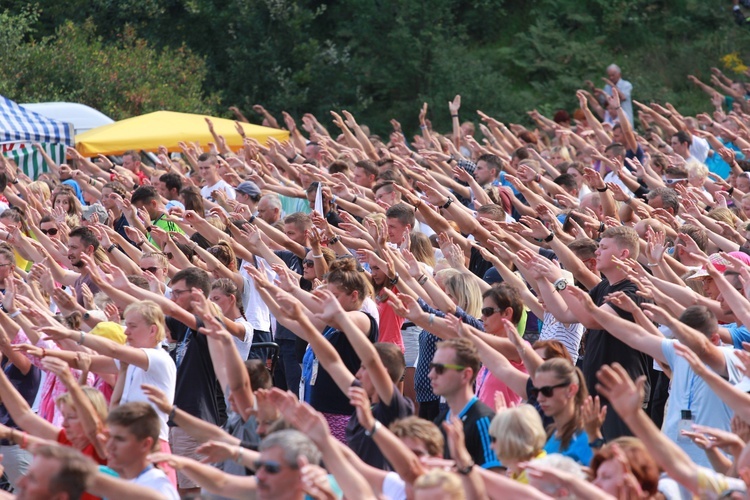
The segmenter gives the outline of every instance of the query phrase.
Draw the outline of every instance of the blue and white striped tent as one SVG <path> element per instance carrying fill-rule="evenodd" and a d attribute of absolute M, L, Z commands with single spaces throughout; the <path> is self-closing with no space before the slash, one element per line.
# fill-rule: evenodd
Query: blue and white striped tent
<path fill-rule="evenodd" d="M 0 96 L 0 149 L 4 156 L 14 161 L 22 171 L 32 179 L 36 179 L 38 175 L 49 170 L 43 159 L 32 147 L 32 143 L 39 143 L 58 165 L 65 162 L 65 147 L 74 145 L 74 132 L 71 124 L 50 119 L 22 107 L 7 98 Z"/>

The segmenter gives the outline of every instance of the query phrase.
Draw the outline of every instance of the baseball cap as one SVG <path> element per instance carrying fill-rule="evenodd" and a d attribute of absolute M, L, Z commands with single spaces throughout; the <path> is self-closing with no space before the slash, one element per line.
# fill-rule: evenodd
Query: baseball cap
<path fill-rule="evenodd" d="M 261 196 L 261 191 L 257 184 L 251 181 L 244 181 L 238 185 L 235 189 L 236 191 L 241 192 L 249 196 Z"/>
<path fill-rule="evenodd" d="M 723 257 L 720 254 L 716 253 L 709 256 L 709 260 L 719 272 L 723 274 L 727 268 L 730 263 Z M 686 279 L 695 279 L 704 277 L 709 276 L 708 272 L 705 268 L 704 265 L 693 274 Z"/>
<path fill-rule="evenodd" d="M 109 321 L 104 321 L 97 324 L 90 332 L 91 334 L 103 337 L 123 345 L 127 343 L 127 339 L 124 333 L 124 327 L 117 323 Z"/>

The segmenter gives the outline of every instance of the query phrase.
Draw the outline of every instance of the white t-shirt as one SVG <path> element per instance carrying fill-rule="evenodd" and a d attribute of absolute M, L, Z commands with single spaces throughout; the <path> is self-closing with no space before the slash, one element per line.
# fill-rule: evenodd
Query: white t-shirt
<path fill-rule="evenodd" d="M 142 473 L 136 478 L 131 480 L 130 482 L 158 491 L 161 494 L 168 500 L 179 500 L 180 496 L 175 488 L 170 482 L 168 478 L 164 472 L 156 467 L 151 466 L 149 469 Z"/>
<path fill-rule="evenodd" d="M 216 201 L 211 197 L 211 193 L 216 190 L 220 190 L 226 192 L 227 198 L 232 200 L 236 199 L 236 193 L 234 188 L 224 180 L 220 179 L 218 182 L 211 186 L 206 186 L 201 189 L 201 196 L 212 201 Z"/>
<path fill-rule="evenodd" d="M 127 370 L 121 403 L 138 401 L 149 402 L 148 398 L 142 390 L 140 385 L 145 384 L 154 385 L 166 394 L 169 401 L 173 403 L 176 381 L 176 365 L 165 349 L 159 348 L 142 348 L 148 357 L 149 367 L 146 371 L 134 365 L 130 365 Z M 160 438 L 168 442 L 169 436 L 167 422 L 169 416 L 153 406 L 161 420 Z M 119 360 L 114 360 L 119 370 L 120 364 Z"/>
<path fill-rule="evenodd" d="M 383 480 L 382 489 L 383 498 L 384 497 L 390 500 L 406 500 L 406 482 L 395 472 L 389 471 Z"/>
<path fill-rule="evenodd" d="M 244 268 L 247 265 L 253 265 L 253 263 L 243 260 L 241 264 L 240 273 L 244 280 L 244 287 L 242 293 L 242 303 L 245 313 L 245 317 L 253 328 L 260 331 L 270 331 L 270 312 L 266 304 L 261 298 L 254 285 L 254 280 L 247 273 Z M 270 267 L 263 258 L 257 257 L 258 265 L 259 270 L 267 269 L 266 274 L 269 281 L 273 282 L 278 276 Z"/>
<path fill-rule="evenodd" d="M 232 338 L 243 361 L 248 359 L 248 357 L 252 344 L 254 332 L 253 326 L 244 318 L 240 317 L 233 321 L 242 325 L 245 329 L 245 334 L 242 340 L 232 334 Z"/>

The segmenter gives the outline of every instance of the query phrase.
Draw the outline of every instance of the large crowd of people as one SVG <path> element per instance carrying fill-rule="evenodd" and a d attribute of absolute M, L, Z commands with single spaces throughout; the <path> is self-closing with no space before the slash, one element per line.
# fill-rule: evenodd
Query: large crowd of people
<path fill-rule="evenodd" d="M 633 87 L 612 64 L 600 87 L 588 81 L 572 100 L 577 109 L 547 117 L 532 109 L 530 128 L 462 110 L 460 95 L 447 105 L 453 129 L 444 134 L 432 128 L 427 103 L 419 112 L 420 133 L 408 139 L 396 119 L 389 138 L 373 135 L 348 112 L 331 112 L 333 127 L 307 113 L 298 120 L 283 113 L 288 142 L 245 140 L 242 150 L 232 152 L 207 119 L 214 143 L 180 143 L 180 155 L 161 148 L 151 161 L 134 149 L 117 158 L 85 158 L 70 147 L 66 165 L 45 156 L 48 172 L 33 180 L 0 155 L 0 353 L 0 451 L 9 498 L 262 498 L 271 499 L 746 498 L 750 468 L 750 264 L 750 88 L 715 70 L 709 83 L 688 77 L 708 95 L 715 111 L 687 117 L 670 105 L 633 101 Z M 277 119 L 260 105 L 254 107 L 266 126 L 281 127 Z"/>

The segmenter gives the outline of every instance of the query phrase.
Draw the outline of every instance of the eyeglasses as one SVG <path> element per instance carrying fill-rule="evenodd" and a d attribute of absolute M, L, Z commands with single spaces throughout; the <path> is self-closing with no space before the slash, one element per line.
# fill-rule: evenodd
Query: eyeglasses
<path fill-rule="evenodd" d="M 4 264 L 0 264 L 0 267 L 4 267 L 11 266 L 13 265 L 10 263 L 2 263 Z"/>
<path fill-rule="evenodd" d="M 172 289 L 171 293 L 174 298 L 180 298 L 178 297 L 185 293 L 188 293 L 192 290 L 187 289 L 183 290 L 178 290 Z"/>
<path fill-rule="evenodd" d="M 282 467 L 280 463 L 273 461 L 268 461 L 256 460 L 253 465 L 256 472 L 261 470 L 263 467 L 267 473 L 272 474 L 276 474 L 280 472 Z"/>
<path fill-rule="evenodd" d="M 491 316 L 496 313 L 502 312 L 504 310 L 500 308 L 485 307 L 481 309 L 481 312 L 482 316 L 487 317 Z"/>
<path fill-rule="evenodd" d="M 436 363 L 433 362 L 429 364 L 430 369 L 434 369 L 437 375 L 441 375 L 448 369 L 458 371 L 462 371 L 467 368 L 461 365 Z"/>
<path fill-rule="evenodd" d="M 43 234 L 53 236 L 58 234 L 58 229 L 56 228 L 52 228 L 48 229 L 41 229 L 41 231 Z"/>
<path fill-rule="evenodd" d="M 151 266 L 153 267 L 143 268 L 142 266 L 141 270 L 144 272 L 149 272 L 153 274 L 155 274 L 158 270 L 159 268 L 155 266 Z"/>
<path fill-rule="evenodd" d="M 304 259 L 302 263 L 304 267 L 314 267 L 314 260 L 308 259 Z"/>
<path fill-rule="evenodd" d="M 540 393 L 546 397 L 552 397 L 553 395 L 554 389 L 568 386 L 571 384 L 568 382 L 562 383 L 557 385 L 551 386 L 546 386 L 538 388 L 533 386 L 528 392 L 530 397 L 537 398 Z"/>

